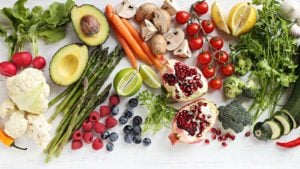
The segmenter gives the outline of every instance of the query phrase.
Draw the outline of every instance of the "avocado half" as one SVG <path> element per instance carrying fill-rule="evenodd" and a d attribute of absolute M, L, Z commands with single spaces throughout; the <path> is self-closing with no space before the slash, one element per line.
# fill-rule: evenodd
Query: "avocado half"
<path fill-rule="evenodd" d="M 85 69 L 88 61 L 88 48 L 86 45 L 76 44 L 71 44 L 63 47 L 58 50 L 52 58 L 50 65 L 49 71 L 50 73 L 50 77 L 55 84 L 62 86 L 68 86 L 72 84 L 78 80 L 81 76 Z"/>
<path fill-rule="evenodd" d="M 73 27 L 79 39 L 84 43 L 89 46 L 97 46 L 105 42 L 109 35 L 109 25 L 105 16 L 99 9 L 92 5 L 86 4 L 79 6 L 74 6 L 71 11 L 71 18 Z"/>

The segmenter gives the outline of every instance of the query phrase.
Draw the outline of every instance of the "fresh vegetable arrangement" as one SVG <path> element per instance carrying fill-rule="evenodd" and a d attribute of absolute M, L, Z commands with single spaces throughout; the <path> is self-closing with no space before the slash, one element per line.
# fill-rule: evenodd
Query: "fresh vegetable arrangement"
<path fill-rule="evenodd" d="M 97 151 L 104 148 L 110 152 L 115 150 L 115 142 L 122 140 L 126 144 L 134 143 L 149 147 L 154 140 L 148 134 L 155 134 L 165 128 L 171 132 L 164 137 L 169 139 L 172 145 L 179 143 L 195 144 L 202 141 L 207 145 L 214 139 L 226 148 L 229 140 L 234 141 L 236 136 L 247 129 L 245 137 L 251 136 L 250 126 L 255 137 L 260 140 L 274 140 L 286 135 L 300 125 L 300 87 L 297 39 L 300 37 L 300 15 L 295 1 L 282 1 L 270 0 L 246 2 L 239 2 L 232 7 L 227 19 L 219 2 L 215 2 L 210 6 L 206 0 L 192 2 L 189 11 L 182 9 L 173 0 L 164 0 L 161 5 L 148 2 L 137 6 L 130 0 L 123 0 L 115 6 L 108 4 L 100 7 L 87 4 L 79 6 L 71 0 L 61 3 L 53 2 L 46 11 L 40 6 L 29 8 L 25 7 L 27 0 L 19 0 L 11 7 L 5 7 L 0 10 L 0 35 L 9 46 L 9 59 L 0 63 L 0 74 L 4 76 L 8 98 L 0 104 L 0 115 L 4 128 L 0 130 L 0 141 L 6 146 L 26 150 L 15 145 L 16 140 L 26 134 L 39 146 L 44 149 L 47 162 L 61 154 L 66 144 L 70 142 L 70 149 L 75 150 L 82 149 L 84 144 L 90 144 L 93 150 Z M 82 43 L 71 43 L 64 46 L 50 56 L 49 75 L 45 75 L 46 59 L 39 55 L 37 42 L 40 37 L 48 43 L 56 43 L 66 36 L 66 27 L 71 22 L 73 29 L 70 33 L 75 34 Z M 223 95 L 228 104 L 217 103 L 205 97 L 211 94 L 210 88 Z M 64 91 L 48 102 L 52 86 L 65 87 Z M 298 138 L 289 142 L 276 142 L 279 147 L 290 148 L 300 145 Z M 288 89 L 293 87 L 293 91 L 283 107 L 278 108 L 279 101 Z M 230 45 L 230 51 L 226 50 L 227 40 L 217 29 L 239 40 Z M 108 38 L 115 38 L 119 44 L 115 48 L 102 46 Z M 62 116 L 53 136 L 50 136 L 51 124 L 58 116 Z M 47 123 L 44 115 L 51 106 L 56 106 Z M 129 67 L 119 67 L 119 63 L 126 55 Z M 257 122 L 264 112 L 269 112 L 268 118 L 261 122 Z M 32 50 L 25 50 L 26 42 L 31 42 Z M 128 97 L 126 109 L 119 105 Z M 111 82 L 110 76 L 114 69 L 118 69 Z M 187 59 L 193 59 L 194 65 L 188 65 Z M 211 19 L 204 19 L 209 13 L 211 9 Z M 249 108 L 244 102 L 253 102 Z M 46 76 L 53 82 L 48 84 Z M 108 98 L 108 105 L 102 103 Z"/>

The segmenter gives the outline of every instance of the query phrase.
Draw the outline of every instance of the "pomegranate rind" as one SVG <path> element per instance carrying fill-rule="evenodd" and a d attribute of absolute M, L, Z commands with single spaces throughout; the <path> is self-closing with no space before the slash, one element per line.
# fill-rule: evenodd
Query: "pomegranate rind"
<path fill-rule="evenodd" d="M 173 120 L 172 127 L 172 131 L 169 136 L 170 141 L 172 145 L 176 144 L 177 142 L 181 142 L 189 144 L 193 144 L 198 143 L 205 139 L 206 135 L 210 129 L 211 129 L 215 122 L 217 118 L 218 114 L 218 110 L 215 104 L 211 101 L 204 98 L 201 98 L 182 107 L 176 114 Z M 186 110 L 190 111 L 190 108 L 194 105 L 198 105 L 199 103 L 206 104 L 206 106 L 201 107 L 201 115 L 205 114 L 207 118 L 209 114 L 210 115 L 210 119 L 206 119 L 209 123 L 209 124 L 206 128 L 201 131 L 201 136 L 199 137 L 190 135 L 187 131 L 178 127 L 177 122 L 178 114 L 184 110 Z"/>
<path fill-rule="evenodd" d="M 180 61 L 173 59 L 171 59 L 166 62 L 160 72 L 160 75 L 162 84 L 164 87 L 169 93 L 169 95 L 171 95 L 173 99 L 179 102 L 183 102 L 190 101 L 194 100 L 204 95 L 208 90 L 208 84 L 207 80 L 202 73 L 197 67 L 191 67 Z M 181 89 L 179 85 L 178 81 L 176 81 L 175 85 L 169 85 L 169 84 L 166 80 L 165 81 L 163 76 L 166 74 L 171 74 L 175 76 L 175 64 L 179 62 L 184 65 L 187 66 L 192 69 L 195 69 L 200 78 L 200 82 L 202 83 L 202 87 L 200 88 L 196 88 L 198 89 L 191 94 L 192 95 L 186 96 L 184 93 Z M 180 97 L 176 97 L 177 94 Z"/>

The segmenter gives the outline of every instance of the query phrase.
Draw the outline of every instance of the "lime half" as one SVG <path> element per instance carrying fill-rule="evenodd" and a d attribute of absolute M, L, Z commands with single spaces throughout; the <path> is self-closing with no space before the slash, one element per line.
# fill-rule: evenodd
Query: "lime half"
<path fill-rule="evenodd" d="M 156 72 L 150 67 L 146 65 L 141 65 L 139 69 L 139 71 L 142 77 L 144 83 L 150 87 L 153 88 L 160 88 L 161 86 L 160 80 Z"/>
<path fill-rule="evenodd" d="M 132 68 L 125 68 L 118 72 L 115 77 L 113 83 L 113 85 L 117 93 L 122 96 L 131 96 L 138 92 L 141 87 L 142 83 L 142 78 L 139 72 L 136 70 Z"/>

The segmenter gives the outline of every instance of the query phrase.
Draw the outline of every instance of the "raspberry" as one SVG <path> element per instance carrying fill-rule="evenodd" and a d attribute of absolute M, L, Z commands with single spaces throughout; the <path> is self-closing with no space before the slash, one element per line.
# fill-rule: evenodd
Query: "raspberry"
<path fill-rule="evenodd" d="M 93 126 L 95 132 L 99 134 L 100 134 L 104 133 L 105 129 L 105 125 L 104 124 L 99 122 L 95 122 Z"/>
<path fill-rule="evenodd" d="M 84 143 L 80 140 L 72 140 L 71 148 L 72 150 L 76 150 L 82 148 L 83 144 Z"/>
<path fill-rule="evenodd" d="M 116 106 L 117 105 L 120 103 L 120 99 L 118 95 L 116 94 L 112 95 L 111 95 L 109 99 L 109 101 L 112 106 Z"/>
<path fill-rule="evenodd" d="M 96 138 L 93 142 L 92 147 L 94 150 L 98 150 L 102 148 L 103 147 L 103 143 L 101 139 L 100 138 Z"/>
<path fill-rule="evenodd" d="M 105 125 L 107 129 L 109 129 L 115 127 L 117 124 L 117 120 L 111 116 L 107 117 L 107 118 L 105 122 Z"/>
<path fill-rule="evenodd" d="M 72 138 L 73 140 L 77 141 L 82 140 L 83 135 L 81 131 L 79 130 L 77 130 L 73 133 Z"/>
<path fill-rule="evenodd" d="M 83 135 L 83 139 L 85 143 L 89 144 L 93 142 L 93 136 L 92 132 L 84 132 Z"/>
<path fill-rule="evenodd" d="M 90 113 L 89 117 L 89 121 L 93 122 L 93 123 L 98 121 L 100 117 L 100 114 L 96 111 L 92 111 L 94 112 Z"/>
<path fill-rule="evenodd" d="M 82 125 L 82 128 L 86 131 L 91 131 L 93 127 L 93 123 L 87 119 L 87 120 L 84 121 Z"/>
<path fill-rule="evenodd" d="M 111 108 L 108 106 L 100 106 L 100 117 L 104 117 L 110 114 L 111 112 Z"/>

